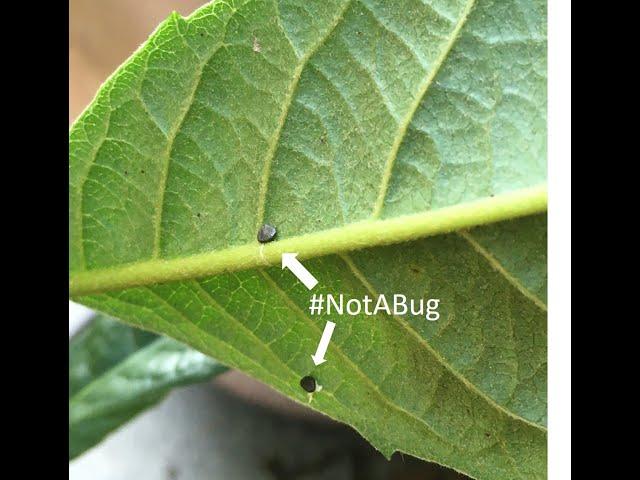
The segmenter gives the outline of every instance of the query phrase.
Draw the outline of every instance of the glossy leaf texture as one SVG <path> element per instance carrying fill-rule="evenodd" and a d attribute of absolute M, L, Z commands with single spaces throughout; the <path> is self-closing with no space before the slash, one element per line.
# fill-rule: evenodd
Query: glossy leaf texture
<path fill-rule="evenodd" d="M 546 209 L 546 6 L 544 1 L 341 1 L 216 1 L 185 19 L 173 14 L 106 84 L 70 133 L 70 290 L 75 299 L 138 326 L 167 334 L 259 379 L 301 402 L 309 401 L 297 382 L 311 372 L 325 388 L 313 397 L 311 407 L 352 425 L 386 455 L 398 450 L 441 463 L 481 479 L 544 478 L 546 466 L 546 219 L 541 213 Z M 312 293 L 356 295 L 403 294 L 411 298 L 441 298 L 441 319 L 430 323 L 422 317 L 357 316 L 340 318 L 308 315 L 309 292 L 287 272 L 275 267 L 284 251 L 297 251 L 320 282 Z M 324 364 L 314 369 L 311 357 L 327 318 L 338 323 Z M 276 241 L 261 246 L 255 236 L 264 222 L 277 226 Z"/>
<path fill-rule="evenodd" d="M 174 340 L 134 328 L 102 314 L 96 314 L 88 325 L 70 339 L 69 350 L 69 460 L 73 459 L 98 443 L 107 435 L 146 409 L 157 403 L 173 388 L 207 380 L 225 371 L 226 367 L 214 360 Z"/>

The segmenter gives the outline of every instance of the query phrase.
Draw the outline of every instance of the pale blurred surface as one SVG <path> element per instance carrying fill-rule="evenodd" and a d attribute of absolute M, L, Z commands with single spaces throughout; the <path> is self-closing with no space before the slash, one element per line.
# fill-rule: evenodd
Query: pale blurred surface
<path fill-rule="evenodd" d="M 176 391 L 157 407 L 145 413 L 100 444 L 71 463 L 69 471 L 71 480 L 128 480 L 194 480 L 219 478 L 228 480 L 288 478 L 327 479 L 351 479 L 354 467 L 354 454 L 372 453 L 366 443 L 350 430 L 342 428 L 337 431 L 292 420 L 243 402 L 218 388 L 205 384 Z M 306 475 L 296 475 L 297 469 L 306 470 Z M 317 465 L 319 459 L 327 459 Z"/>
<path fill-rule="evenodd" d="M 463 480 L 453 472 L 406 457 L 395 455 L 393 461 L 388 462 L 353 431 L 345 427 L 337 429 L 280 416 L 270 411 L 244 403 L 228 393 L 206 384 L 175 391 L 158 407 L 146 412 L 98 446 L 72 462 L 69 469 L 69 480 L 206 480 L 213 479 L 236 480 L 420 480 Z"/>

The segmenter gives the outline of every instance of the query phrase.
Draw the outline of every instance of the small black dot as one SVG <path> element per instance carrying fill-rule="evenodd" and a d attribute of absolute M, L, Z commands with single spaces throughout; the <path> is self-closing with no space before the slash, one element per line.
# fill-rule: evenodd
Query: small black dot
<path fill-rule="evenodd" d="M 306 392 L 311 393 L 315 392 L 317 386 L 315 378 L 311 376 L 306 376 L 301 379 L 300 384 L 301 386 Z"/>
<path fill-rule="evenodd" d="M 145 170 L 141 170 L 140 173 L 143 174 L 145 173 Z"/>
<path fill-rule="evenodd" d="M 258 233 L 257 238 L 260 243 L 266 243 L 271 241 L 275 239 L 277 231 L 273 225 L 265 224 L 259 229 Z"/>
<path fill-rule="evenodd" d="M 125 170 L 124 173 L 126 175 L 128 175 L 128 171 Z"/>

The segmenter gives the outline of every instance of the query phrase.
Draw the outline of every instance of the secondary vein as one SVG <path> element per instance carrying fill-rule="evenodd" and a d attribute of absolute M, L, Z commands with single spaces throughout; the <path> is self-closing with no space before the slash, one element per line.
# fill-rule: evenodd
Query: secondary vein
<path fill-rule="evenodd" d="M 498 272 L 525 297 L 534 303 L 536 307 L 547 313 L 547 305 L 532 292 L 528 289 L 499 262 L 493 254 L 492 254 L 478 242 L 473 237 L 469 232 L 460 230 L 456 233 L 469 243 L 473 249 L 483 257 L 490 265 L 494 269 Z"/>
<path fill-rule="evenodd" d="M 384 204 L 394 164 L 398 154 L 399 149 L 405 137 L 409 126 L 418 108 L 431 85 L 456 41 L 462 28 L 466 22 L 470 12 L 475 4 L 475 0 L 469 0 L 466 5 L 448 41 L 438 57 L 435 61 L 431 72 L 426 76 L 417 93 L 404 118 L 400 123 L 393 144 L 386 162 L 376 203 L 372 214 L 372 218 L 379 218 Z"/>
<path fill-rule="evenodd" d="M 546 428 L 522 417 L 508 410 L 499 404 L 485 393 L 479 389 L 464 376 L 456 370 L 421 336 L 418 333 L 410 324 L 401 318 L 395 315 L 389 315 L 424 347 L 436 360 L 439 363 L 464 385 L 467 389 L 480 396 L 494 408 L 509 417 L 522 422 L 546 433 Z M 376 299 L 379 295 L 375 289 L 358 268 L 350 257 L 345 254 L 341 254 L 340 257 L 355 276 L 369 292 Z"/>
<path fill-rule="evenodd" d="M 300 60 L 294 72 L 292 81 L 287 92 L 279 118 L 277 126 L 265 155 L 258 199 L 256 232 L 264 222 L 264 219 L 268 186 L 271 171 L 271 167 L 288 113 L 297 89 L 301 75 L 309 60 L 326 41 L 335 30 L 344 17 L 344 15 L 352 0 L 348 0 L 327 31 L 319 40 Z"/>
<path fill-rule="evenodd" d="M 155 208 L 154 231 L 154 240 L 152 258 L 158 258 L 160 255 L 160 248 L 162 228 L 162 219 L 164 208 L 164 199 L 171 160 L 171 155 L 175 140 L 193 104 L 194 98 L 202 80 L 204 70 L 220 47 L 218 44 L 199 66 L 196 73 L 192 88 L 189 93 L 183 108 L 179 115 L 174 128 L 169 132 L 168 137 L 167 146 L 163 155 L 164 164 L 160 179 L 158 183 L 158 200 Z"/>
<path fill-rule="evenodd" d="M 436 431 L 434 427 L 423 418 L 399 405 L 391 398 L 381 391 L 380 387 L 354 362 L 338 344 L 334 343 L 333 348 L 353 370 L 374 392 L 376 392 L 384 404 L 416 421 L 430 433 L 445 444 L 452 445 L 449 439 Z M 259 270 L 259 272 L 266 281 L 283 299 L 291 309 L 318 333 L 322 333 L 320 327 L 309 318 L 304 312 L 276 282 L 265 270 Z"/>

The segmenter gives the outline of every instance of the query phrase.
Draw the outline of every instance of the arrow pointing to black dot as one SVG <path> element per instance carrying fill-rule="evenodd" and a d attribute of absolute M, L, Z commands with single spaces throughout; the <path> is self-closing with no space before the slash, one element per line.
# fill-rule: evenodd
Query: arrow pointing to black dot
<path fill-rule="evenodd" d="M 316 355 L 311 355 L 313 362 L 317 366 L 325 362 L 326 360 L 324 357 L 326 353 L 333 332 L 335 327 L 335 322 L 327 321 L 315 354 Z"/>
<path fill-rule="evenodd" d="M 281 259 L 282 269 L 287 268 L 310 290 L 316 286 L 318 282 L 314 276 L 296 259 L 298 253 L 283 253 Z"/>
<path fill-rule="evenodd" d="M 287 268 L 310 290 L 314 288 L 318 282 L 316 278 L 297 260 L 297 253 L 283 253 L 281 259 L 282 269 Z M 327 321 L 319 343 L 315 354 L 310 356 L 316 366 L 326 362 L 325 355 L 329 345 L 335 326 L 335 322 Z"/>

